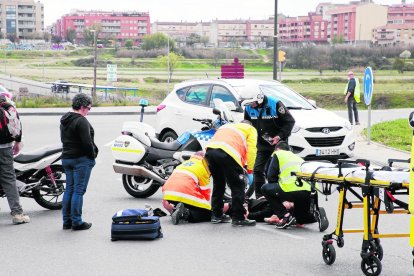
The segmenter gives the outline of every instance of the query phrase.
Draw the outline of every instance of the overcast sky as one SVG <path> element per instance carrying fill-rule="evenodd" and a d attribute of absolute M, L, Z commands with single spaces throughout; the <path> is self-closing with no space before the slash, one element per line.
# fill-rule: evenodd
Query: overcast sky
<path fill-rule="evenodd" d="M 45 25 L 47 26 L 53 23 L 64 14 L 68 13 L 73 9 L 113 11 L 123 11 L 134 10 L 150 13 L 151 22 L 158 21 L 210 21 L 214 19 L 265 19 L 273 15 L 275 0 L 39 0 L 45 5 Z M 350 1 L 336 0 L 327 0 L 323 1 L 313 0 L 278 0 L 278 12 L 290 16 L 306 15 L 310 11 L 314 11 L 318 3 L 324 2 L 341 3 L 347 3 Z M 374 0 L 375 3 L 388 5 L 401 3 L 401 0 Z M 407 3 L 412 3 L 414 0 L 407 0 Z"/>

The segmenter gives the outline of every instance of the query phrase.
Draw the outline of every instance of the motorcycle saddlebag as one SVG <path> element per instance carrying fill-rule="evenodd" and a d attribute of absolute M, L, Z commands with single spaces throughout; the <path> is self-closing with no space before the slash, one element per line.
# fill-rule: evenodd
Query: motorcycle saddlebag
<path fill-rule="evenodd" d="M 155 216 L 148 216 L 148 212 L 143 209 L 126 209 L 118 212 L 114 215 L 112 219 L 111 236 L 111 241 L 122 240 L 150 240 L 163 237 L 159 217 Z"/>

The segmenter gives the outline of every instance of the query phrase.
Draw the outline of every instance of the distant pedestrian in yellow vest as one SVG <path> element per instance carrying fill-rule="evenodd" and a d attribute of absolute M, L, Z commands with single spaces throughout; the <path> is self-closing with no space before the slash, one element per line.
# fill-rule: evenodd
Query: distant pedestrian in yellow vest
<path fill-rule="evenodd" d="M 353 116 L 355 119 L 355 125 L 359 125 L 359 119 L 358 114 L 357 105 L 360 101 L 360 86 L 358 78 L 354 78 L 354 74 L 351 70 L 348 73 L 348 80 L 349 80 L 346 87 L 345 86 L 344 95 L 345 95 L 344 102 L 347 103 L 348 111 L 348 115 L 350 123 L 353 124 Z"/>

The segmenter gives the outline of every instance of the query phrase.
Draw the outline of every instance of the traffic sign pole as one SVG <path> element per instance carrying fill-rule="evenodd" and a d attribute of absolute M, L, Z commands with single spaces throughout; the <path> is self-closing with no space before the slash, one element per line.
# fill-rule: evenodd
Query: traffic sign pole
<path fill-rule="evenodd" d="M 365 70 L 364 75 L 364 80 L 363 84 L 364 92 L 364 101 L 365 103 L 368 107 L 368 121 L 367 134 L 368 144 L 370 144 L 370 140 L 371 120 L 371 105 L 373 90 L 373 82 L 374 78 L 373 77 L 372 68 L 368 66 Z"/>
<path fill-rule="evenodd" d="M 370 134 L 371 118 L 371 105 L 368 105 L 368 121 L 367 136 L 367 141 L 368 139 L 367 143 L 369 146 L 370 142 Z"/>

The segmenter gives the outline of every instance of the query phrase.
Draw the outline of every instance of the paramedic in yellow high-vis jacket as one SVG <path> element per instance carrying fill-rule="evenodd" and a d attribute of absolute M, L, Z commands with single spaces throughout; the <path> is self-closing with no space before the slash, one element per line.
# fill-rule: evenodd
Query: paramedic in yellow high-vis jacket
<path fill-rule="evenodd" d="M 318 222 L 319 226 L 321 232 L 325 230 L 329 225 L 324 208 L 320 207 L 316 208 L 311 208 L 312 202 L 311 188 L 310 184 L 305 181 L 301 181 L 301 185 L 297 185 L 297 178 L 291 173 L 300 171 L 300 167 L 304 160 L 290 151 L 289 145 L 282 141 L 275 146 L 275 150 L 272 156 L 267 175 L 269 183 L 262 186 L 262 192 L 268 201 L 272 210 L 279 220 L 276 224 L 276 228 L 283 229 L 288 227 L 295 223 L 304 224 Z M 286 206 L 283 202 L 287 202 L 293 203 L 293 209 L 287 210 Z"/>
<path fill-rule="evenodd" d="M 230 217 L 222 213 L 225 188 L 227 184 L 231 190 L 232 202 L 232 226 L 254 226 L 256 222 L 253 220 L 244 219 L 245 210 L 243 206 L 245 195 L 245 187 L 243 167 L 247 167 L 250 183 L 253 179 L 252 174 L 257 152 L 256 143 L 257 145 L 257 132 L 250 122 L 246 120 L 240 123 L 228 124 L 221 126 L 217 131 L 210 142 L 207 144 L 206 157 L 213 178 L 212 211 L 211 223 L 215 223 L 230 222 Z"/>
<path fill-rule="evenodd" d="M 197 152 L 197 153 L 177 167 L 173 172 L 162 188 L 163 196 L 163 206 L 173 214 L 171 215 L 173 224 L 178 224 L 182 220 L 190 222 L 201 222 L 210 221 L 211 217 L 211 210 L 210 199 L 211 195 L 210 174 L 203 152 Z M 173 210 L 174 206 L 169 205 L 171 204 L 175 205 L 175 210 Z"/>

